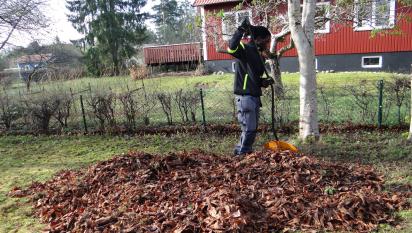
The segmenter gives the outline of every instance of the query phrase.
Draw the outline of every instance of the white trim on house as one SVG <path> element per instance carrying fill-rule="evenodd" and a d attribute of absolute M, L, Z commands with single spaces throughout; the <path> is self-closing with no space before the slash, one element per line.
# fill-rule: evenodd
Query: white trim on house
<path fill-rule="evenodd" d="M 207 41 L 206 26 L 206 22 L 205 11 L 204 6 L 202 6 L 200 7 L 201 11 L 202 29 L 201 27 L 202 35 L 202 43 L 203 57 L 204 61 L 206 61 L 208 60 L 207 45 Z"/>
<path fill-rule="evenodd" d="M 224 41 L 225 40 L 229 40 L 234 32 L 228 32 L 227 26 L 224 20 L 224 17 L 227 15 L 235 15 L 235 23 L 234 28 L 236 28 L 242 22 L 239 22 L 239 14 L 243 13 L 248 12 L 249 18 L 250 23 L 253 24 L 252 10 L 248 10 L 232 11 L 224 12 L 223 17 L 221 24 L 222 32 Z"/>
<path fill-rule="evenodd" d="M 364 68 L 382 68 L 383 63 L 383 59 L 382 56 L 362 56 L 361 61 L 361 67 Z M 364 59 L 367 58 L 379 58 L 379 63 L 375 65 L 369 65 L 365 64 Z"/>
<path fill-rule="evenodd" d="M 330 20 L 326 20 L 328 21 L 325 24 L 325 29 L 321 30 L 315 30 L 315 33 L 322 34 L 330 33 Z M 327 9 L 326 16 L 327 18 L 330 17 L 330 2 L 317 2 L 316 5 L 318 6 L 323 5 L 327 5 Z"/>
<path fill-rule="evenodd" d="M 358 16 L 357 14 L 355 15 L 354 26 L 354 31 L 365 31 L 377 29 L 389 29 L 394 27 L 395 25 L 396 11 L 396 0 L 387 0 L 389 3 L 389 21 L 388 25 L 377 25 L 376 19 L 377 5 L 377 1 L 375 1 L 371 2 L 372 6 L 371 7 L 371 15 L 370 19 L 366 20 L 363 21 L 361 26 L 358 26 L 359 22 Z M 358 12 L 360 7 L 359 2 L 359 0 L 355 0 L 356 5 L 355 6 L 355 12 Z"/>

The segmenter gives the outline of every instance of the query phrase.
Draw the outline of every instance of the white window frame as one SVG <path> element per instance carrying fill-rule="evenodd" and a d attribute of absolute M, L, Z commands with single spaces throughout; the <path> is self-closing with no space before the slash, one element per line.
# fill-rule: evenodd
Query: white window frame
<path fill-rule="evenodd" d="M 389 25 L 381 25 L 377 26 L 376 23 L 376 11 L 373 9 L 376 8 L 376 2 L 372 2 L 371 22 L 369 22 L 369 25 L 360 26 L 356 26 L 358 25 L 358 19 L 357 14 L 355 15 L 354 26 L 354 30 L 357 31 L 367 31 L 377 29 L 389 29 L 394 27 L 395 25 L 396 11 L 396 1 L 394 0 L 387 0 L 390 1 L 389 16 Z M 359 4 L 356 4 L 355 7 L 355 12 L 357 12 L 359 8 Z M 355 3 L 359 2 L 360 1 L 356 0 Z"/>
<path fill-rule="evenodd" d="M 321 30 L 315 30 L 314 34 L 315 33 L 320 34 L 325 34 L 330 33 L 330 20 L 328 20 L 325 24 L 325 29 Z M 326 13 L 326 17 L 329 17 L 330 15 L 330 2 L 317 2 L 316 4 L 317 6 L 322 5 L 328 5 L 329 7 Z"/>
<path fill-rule="evenodd" d="M 235 14 L 235 19 L 236 23 L 235 28 L 239 26 L 241 22 L 237 22 L 239 21 L 239 14 L 247 12 L 249 13 L 249 20 L 252 25 L 253 23 L 252 10 L 241 10 L 239 11 L 232 11 L 224 12 L 223 17 L 224 18 L 226 15 Z M 222 34 L 227 34 L 226 23 L 225 25 L 224 19 L 222 19 Z M 223 35 L 223 39 L 225 40 L 229 40 L 230 39 L 232 35 Z"/>
<path fill-rule="evenodd" d="M 361 60 L 361 64 L 362 68 L 382 68 L 383 62 L 383 57 L 381 56 L 362 56 Z M 379 58 L 379 64 L 375 65 L 365 65 L 364 63 L 364 59 L 367 58 Z"/>

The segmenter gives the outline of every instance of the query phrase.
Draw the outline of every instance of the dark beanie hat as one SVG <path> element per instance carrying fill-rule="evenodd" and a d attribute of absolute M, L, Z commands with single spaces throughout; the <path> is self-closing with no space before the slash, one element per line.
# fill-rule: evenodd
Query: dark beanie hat
<path fill-rule="evenodd" d="M 271 34 L 267 28 L 263 26 L 252 26 L 251 30 L 253 34 L 254 37 L 257 38 L 263 38 L 270 37 L 271 35 Z"/>

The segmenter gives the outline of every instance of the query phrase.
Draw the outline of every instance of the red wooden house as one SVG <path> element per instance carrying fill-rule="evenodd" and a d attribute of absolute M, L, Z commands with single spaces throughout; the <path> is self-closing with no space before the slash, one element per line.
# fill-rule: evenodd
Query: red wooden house
<path fill-rule="evenodd" d="M 360 21 L 352 25 L 340 25 L 332 21 L 325 24 L 315 33 L 317 34 L 315 43 L 316 65 L 317 70 L 322 71 L 379 71 L 410 72 L 412 61 L 412 24 L 405 19 L 397 23 L 397 17 L 400 13 L 407 14 L 412 17 L 411 9 L 400 8 L 396 0 L 377 0 L 370 7 L 370 19 L 367 23 Z M 244 17 L 249 17 L 253 23 L 253 11 L 244 8 L 239 11 L 233 9 L 242 1 L 236 0 L 195 0 L 193 6 L 197 7 L 201 14 L 204 29 L 209 24 L 216 22 L 216 18 L 211 20 L 210 18 L 204 16 L 223 10 L 225 16 L 233 17 L 238 24 Z M 208 71 L 220 71 L 233 72 L 233 58 L 226 54 L 216 52 L 214 41 L 209 34 L 203 31 L 203 55 Z M 298 71 L 298 64 L 296 54 L 296 50 L 293 49 L 285 53 L 284 57 L 280 61 L 282 71 L 294 72 Z M 400 35 L 380 33 L 372 37 L 371 31 L 378 28 L 387 29 L 394 28 L 395 24 L 403 33 Z M 228 32 L 235 29 L 233 26 L 225 25 L 225 21 L 219 20 L 220 24 L 220 30 Z M 384 4 L 388 12 L 377 12 L 376 8 L 380 7 Z M 330 4 L 328 0 L 317 3 L 320 4 Z"/>

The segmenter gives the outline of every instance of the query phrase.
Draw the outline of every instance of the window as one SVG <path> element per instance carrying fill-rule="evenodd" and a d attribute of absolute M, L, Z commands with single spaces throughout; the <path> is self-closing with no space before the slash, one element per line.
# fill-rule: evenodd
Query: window
<path fill-rule="evenodd" d="M 364 56 L 366 57 L 362 57 L 362 68 L 382 68 L 382 56 Z"/>
<path fill-rule="evenodd" d="M 325 33 L 329 33 L 330 31 L 330 18 L 329 20 L 330 14 L 330 2 L 318 2 L 316 3 L 315 22 L 315 33 L 319 33 L 320 34 Z M 303 9 L 303 5 L 301 5 L 300 10 L 302 14 Z"/>
<path fill-rule="evenodd" d="M 379 0 L 369 1 L 363 2 L 358 0 L 355 6 L 356 11 L 355 20 L 355 30 L 358 31 L 378 29 L 392 28 L 395 23 L 395 0 Z"/>
<path fill-rule="evenodd" d="M 330 13 L 330 2 L 319 2 L 316 4 L 315 23 L 315 33 L 329 33 L 330 31 L 330 19 L 329 21 Z"/>
<path fill-rule="evenodd" d="M 230 12 L 225 12 L 222 21 L 222 27 L 223 39 L 225 40 L 229 40 L 235 31 L 238 26 L 239 26 L 245 17 L 249 18 L 249 20 L 252 24 L 251 14 L 252 16 L 251 11 L 247 10 L 242 10 L 244 11 Z"/>

